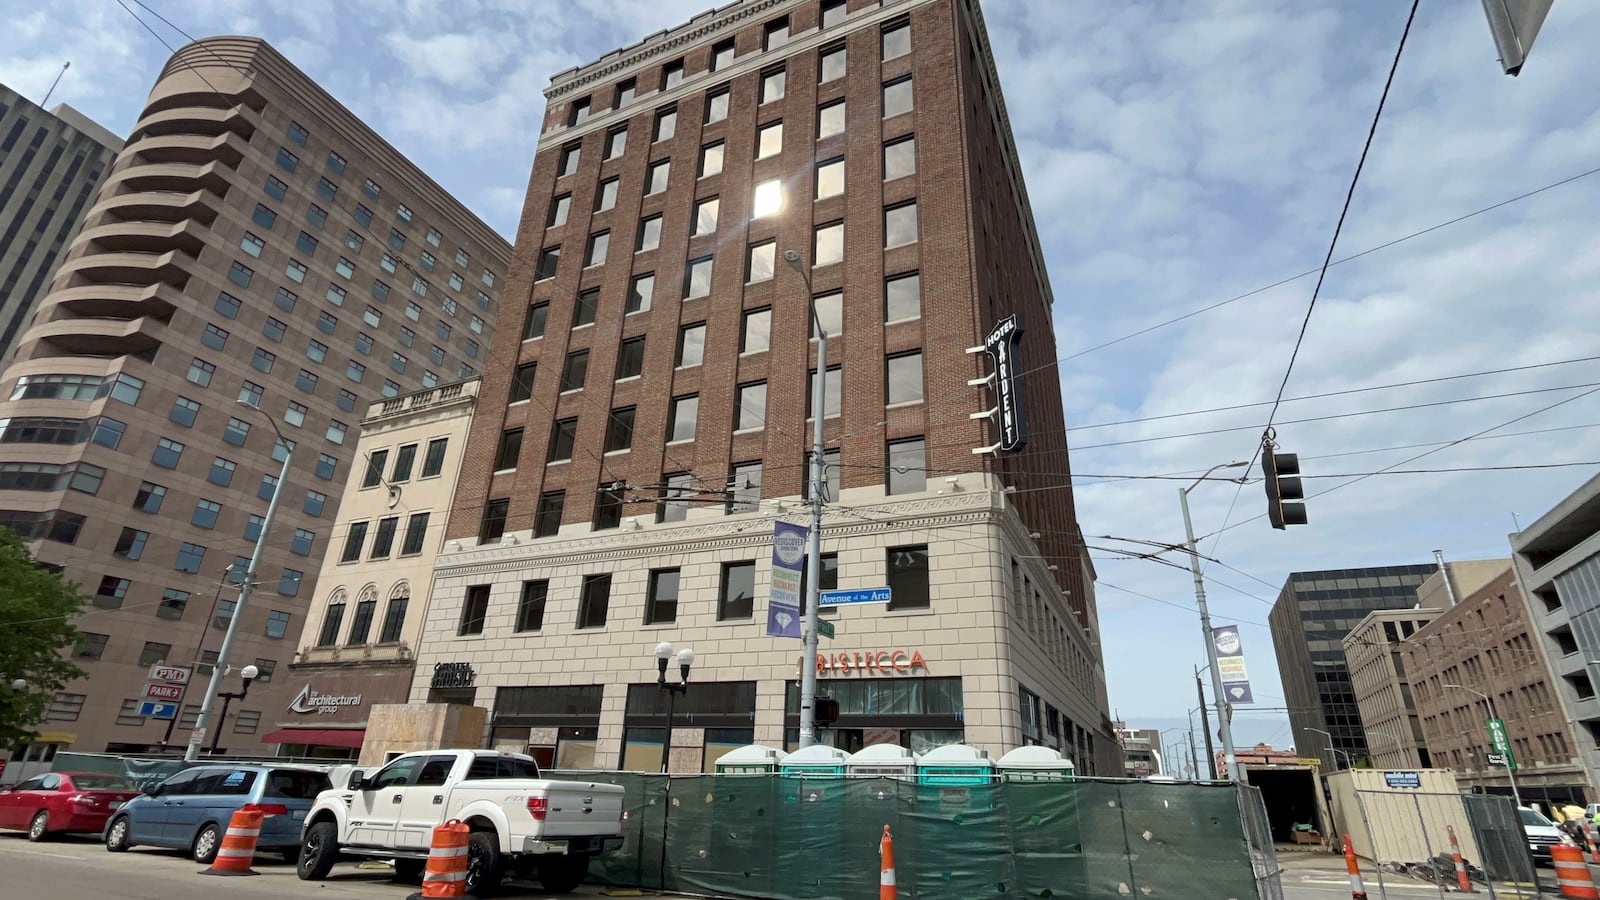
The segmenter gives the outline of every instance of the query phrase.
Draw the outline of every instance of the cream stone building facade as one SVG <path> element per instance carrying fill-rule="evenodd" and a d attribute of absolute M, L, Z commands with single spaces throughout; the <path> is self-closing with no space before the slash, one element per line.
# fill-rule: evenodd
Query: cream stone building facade
<path fill-rule="evenodd" d="M 271 714 L 275 729 L 263 737 L 287 755 L 357 758 L 373 705 L 406 702 L 425 616 L 435 558 L 441 546 L 478 390 L 478 378 L 378 401 L 369 406 L 331 540 L 289 674 L 293 700 Z"/>

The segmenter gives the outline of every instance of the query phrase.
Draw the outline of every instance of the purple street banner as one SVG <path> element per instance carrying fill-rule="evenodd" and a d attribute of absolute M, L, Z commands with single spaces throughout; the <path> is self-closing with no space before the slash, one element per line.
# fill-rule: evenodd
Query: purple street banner
<path fill-rule="evenodd" d="M 1237 625 L 1225 625 L 1212 628 L 1212 638 L 1216 653 L 1216 663 L 1224 700 L 1231 704 L 1254 704 Z"/>
<path fill-rule="evenodd" d="M 768 636 L 802 638 L 800 587 L 801 577 L 806 558 L 809 531 L 806 527 L 779 521 L 775 525 L 769 603 L 766 632 Z"/>

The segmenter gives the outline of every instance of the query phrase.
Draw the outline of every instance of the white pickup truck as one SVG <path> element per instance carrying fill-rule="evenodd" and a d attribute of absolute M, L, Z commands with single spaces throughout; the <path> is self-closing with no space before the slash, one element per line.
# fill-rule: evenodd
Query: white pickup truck
<path fill-rule="evenodd" d="M 301 880 L 322 880 L 342 857 L 393 858 L 397 877 L 415 881 L 423 872 L 436 825 L 458 819 L 469 826 L 467 892 L 478 896 L 493 889 L 509 871 L 537 878 L 546 891 L 568 893 L 584 881 L 591 857 L 622 841 L 623 788 L 614 785 L 542 779 L 535 760 L 523 755 L 481 750 L 436 750 L 403 754 L 369 776 L 358 769 L 350 772 L 347 786 L 321 792 L 304 820 L 297 873 Z"/>

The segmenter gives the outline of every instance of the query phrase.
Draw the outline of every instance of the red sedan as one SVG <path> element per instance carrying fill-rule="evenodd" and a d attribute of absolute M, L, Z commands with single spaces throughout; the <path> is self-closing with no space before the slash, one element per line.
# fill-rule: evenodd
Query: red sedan
<path fill-rule="evenodd" d="M 41 841 L 53 834 L 72 832 L 101 833 L 110 815 L 126 801 L 141 794 L 119 776 L 95 773 L 51 772 L 28 779 L 13 788 L 0 791 L 0 829 L 26 830 L 29 841 Z"/>

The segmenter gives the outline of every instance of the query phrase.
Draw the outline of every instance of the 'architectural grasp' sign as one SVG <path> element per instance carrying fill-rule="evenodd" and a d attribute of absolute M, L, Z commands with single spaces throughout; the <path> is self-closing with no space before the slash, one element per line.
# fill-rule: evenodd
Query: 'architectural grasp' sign
<path fill-rule="evenodd" d="M 1019 452 L 1025 445 L 1028 437 L 1026 413 L 1017 366 L 1017 347 L 1023 332 L 1023 316 L 1019 313 L 1014 313 L 997 323 L 984 341 L 984 348 L 991 357 L 994 365 L 994 388 L 996 393 L 1000 438 L 997 450 L 1009 453 Z"/>

